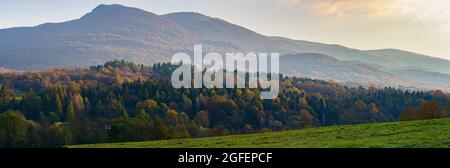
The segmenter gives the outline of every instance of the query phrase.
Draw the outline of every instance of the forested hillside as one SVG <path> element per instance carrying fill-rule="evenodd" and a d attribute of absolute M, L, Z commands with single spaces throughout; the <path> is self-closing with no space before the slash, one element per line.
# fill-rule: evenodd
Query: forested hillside
<path fill-rule="evenodd" d="M 70 144 L 136 141 L 215 136 L 223 135 L 274 131 L 345 124 L 353 124 L 448 117 L 450 105 L 450 95 L 440 91 L 420 92 L 401 91 L 394 88 L 351 88 L 331 82 L 302 78 L 282 77 L 278 99 L 270 100 L 260 99 L 259 90 L 255 89 L 176 89 L 171 86 L 170 76 L 177 65 L 157 64 L 151 67 L 120 61 L 113 61 L 100 66 L 83 69 L 55 69 L 43 72 L 6 73 L 0 75 L 0 147 L 59 147 Z"/>

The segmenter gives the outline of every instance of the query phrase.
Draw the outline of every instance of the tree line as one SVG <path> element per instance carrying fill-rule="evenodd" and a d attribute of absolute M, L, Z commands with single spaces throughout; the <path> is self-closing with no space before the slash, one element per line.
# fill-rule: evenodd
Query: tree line
<path fill-rule="evenodd" d="M 314 80 L 306 78 L 281 76 L 279 97 L 272 100 L 260 100 L 260 90 L 245 88 L 223 89 L 176 89 L 172 87 L 170 79 L 171 72 L 178 66 L 164 63 L 148 66 L 122 61 L 112 61 L 103 65 L 80 69 L 55 69 L 43 72 L 28 72 L 0 74 L 0 147 L 59 147 L 70 144 L 100 143 L 109 142 L 154 140 L 181 138 L 218 136 L 222 135 L 264 132 L 346 124 L 353 124 L 425 119 L 449 117 L 450 95 L 439 91 L 406 91 L 388 87 L 384 88 L 377 88 L 373 86 L 366 88 L 361 87 L 355 88 L 344 86 L 331 81 Z"/>

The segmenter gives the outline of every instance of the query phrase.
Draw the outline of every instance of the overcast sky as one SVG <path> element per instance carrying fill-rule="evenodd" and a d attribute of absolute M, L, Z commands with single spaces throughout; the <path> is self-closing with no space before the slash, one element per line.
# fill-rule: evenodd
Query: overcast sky
<path fill-rule="evenodd" d="M 0 0 L 0 28 L 6 28 L 22 26 L 33 26 L 47 22 L 59 22 L 76 19 L 89 12 L 99 4 L 120 4 L 140 8 L 158 14 L 185 11 L 199 12 L 211 16 L 221 18 L 233 23 L 246 27 L 264 35 L 275 36 L 282 36 L 294 39 L 345 45 L 352 48 L 365 49 L 396 48 L 443 58 L 450 59 L 450 0 L 444 0 L 219 0 L 77 0 Z"/>

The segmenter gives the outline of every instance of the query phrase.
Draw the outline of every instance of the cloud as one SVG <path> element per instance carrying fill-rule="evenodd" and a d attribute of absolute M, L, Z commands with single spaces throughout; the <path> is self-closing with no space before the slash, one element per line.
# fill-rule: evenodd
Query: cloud
<path fill-rule="evenodd" d="M 408 5 L 412 8 L 415 9 L 410 12 L 414 14 L 415 14 L 414 21 L 421 22 L 423 22 L 433 24 L 438 24 L 450 26 L 450 1 L 436 0 L 411 0 L 409 1 L 405 1 L 404 4 L 405 6 Z"/>
<path fill-rule="evenodd" d="M 413 22 L 418 22 L 430 24 L 441 24 L 450 25 L 450 1 L 446 0 L 278 0 L 281 4 L 299 9 L 300 11 L 313 13 L 320 16 L 331 16 L 343 18 L 347 18 L 386 17 L 398 18 L 399 17 L 409 18 Z"/>
<path fill-rule="evenodd" d="M 377 16 L 389 14 L 400 11 L 400 9 L 396 7 L 396 3 L 400 0 L 279 0 L 281 4 L 287 5 L 289 6 L 298 8 L 302 10 L 306 10 L 311 11 L 317 14 L 324 15 L 329 15 L 342 17 L 357 16 Z"/>
<path fill-rule="evenodd" d="M 395 6 L 396 0 L 320 0 L 316 1 L 312 6 L 313 10 L 318 13 L 322 15 L 333 15 L 342 17 L 359 16 L 381 16 L 391 14 L 399 11 L 400 9 Z"/>

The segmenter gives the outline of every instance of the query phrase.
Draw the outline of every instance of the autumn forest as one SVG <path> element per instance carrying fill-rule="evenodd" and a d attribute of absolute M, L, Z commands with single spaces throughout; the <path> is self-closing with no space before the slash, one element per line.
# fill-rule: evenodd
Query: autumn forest
<path fill-rule="evenodd" d="M 375 86 L 354 88 L 341 85 L 336 82 L 293 77 L 281 76 L 279 97 L 272 100 L 261 100 L 258 89 L 174 89 L 170 82 L 170 75 L 177 66 L 163 63 L 152 66 L 139 65 L 124 61 L 112 61 L 103 65 L 76 69 L 56 69 L 40 72 L 8 72 L 0 75 L 0 147 L 60 147 L 72 144 L 77 144 L 174 139 L 217 136 L 232 134 L 243 134 L 349 124 L 388 122 L 404 120 L 416 120 L 449 117 L 450 95 L 439 91 L 423 91 L 401 90 L 394 88 L 379 88 Z"/>

